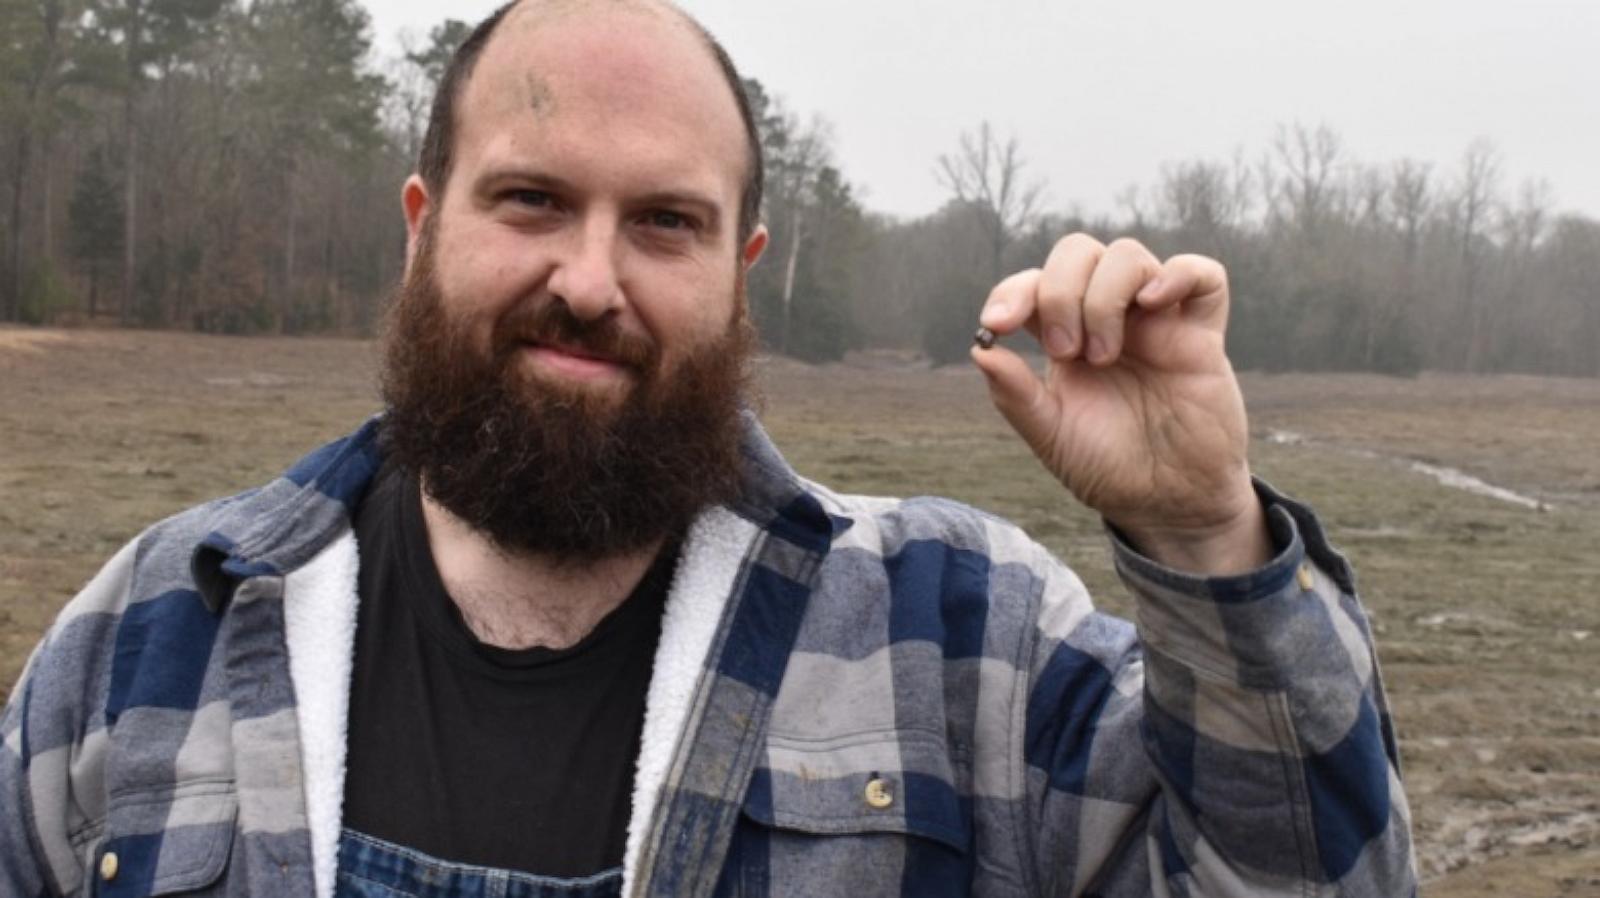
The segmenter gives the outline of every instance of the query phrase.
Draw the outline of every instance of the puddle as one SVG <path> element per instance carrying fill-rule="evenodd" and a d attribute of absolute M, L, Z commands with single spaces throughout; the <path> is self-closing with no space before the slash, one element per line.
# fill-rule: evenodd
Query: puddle
<path fill-rule="evenodd" d="M 1411 461 L 1410 466 L 1411 470 L 1430 476 L 1445 486 L 1465 491 L 1474 494 L 1522 506 L 1533 510 L 1542 511 L 1548 510 L 1550 506 L 1540 500 L 1517 493 L 1509 489 L 1493 485 L 1457 469 L 1433 465 L 1418 461 Z"/>
<path fill-rule="evenodd" d="M 1273 429 L 1266 432 L 1265 441 L 1270 444 L 1288 446 L 1315 446 L 1332 449 L 1355 457 L 1403 462 L 1414 472 L 1430 476 L 1444 486 L 1473 494 L 1506 502 L 1537 511 L 1550 511 L 1553 506 L 1546 502 L 1487 482 L 1457 469 L 1380 453 L 1365 449 L 1339 446 L 1312 439 L 1303 434 L 1289 430 Z"/>
<path fill-rule="evenodd" d="M 1417 535 L 1414 530 L 1386 525 L 1382 525 L 1374 527 L 1345 527 L 1339 528 L 1338 532 L 1341 538 L 1350 539 L 1391 540 L 1400 540 L 1413 538 Z"/>
<path fill-rule="evenodd" d="M 1481 635 L 1506 632 L 1516 628 L 1510 621 L 1486 615 L 1469 612 L 1446 611 L 1413 618 L 1413 622 L 1423 627 L 1455 633 L 1471 635 Z"/>
<path fill-rule="evenodd" d="M 211 386 L 234 387 L 247 387 L 268 388 L 285 386 L 292 382 L 289 377 L 270 373 L 251 372 L 240 376 L 222 376 L 206 378 L 204 382 Z"/>
<path fill-rule="evenodd" d="M 1424 885 L 1436 880 L 1444 874 L 1511 854 L 1518 849 L 1540 848 L 1553 851 L 1568 851 L 1592 844 L 1600 827 L 1600 814 L 1585 808 L 1574 808 L 1559 800 L 1530 800 L 1518 802 L 1516 809 L 1462 808 L 1445 813 L 1431 851 L 1419 859 Z"/>

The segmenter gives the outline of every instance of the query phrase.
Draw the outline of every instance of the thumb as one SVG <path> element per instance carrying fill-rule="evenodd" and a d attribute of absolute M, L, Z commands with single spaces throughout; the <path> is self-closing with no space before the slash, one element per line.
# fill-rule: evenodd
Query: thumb
<path fill-rule="evenodd" d="M 987 349 L 974 346 L 970 352 L 971 358 L 986 378 L 992 402 L 1012 427 L 1037 454 L 1042 454 L 1055 425 L 1055 415 L 1044 385 L 1025 360 L 1010 350 L 997 346 Z"/>

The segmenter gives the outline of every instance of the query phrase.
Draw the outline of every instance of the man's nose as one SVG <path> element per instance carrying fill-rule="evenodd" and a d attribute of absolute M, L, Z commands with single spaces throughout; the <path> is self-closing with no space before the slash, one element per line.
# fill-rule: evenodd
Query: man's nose
<path fill-rule="evenodd" d="M 556 263 L 548 284 L 551 293 L 565 303 L 574 315 L 583 320 L 596 320 L 621 307 L 623 298 L 618 276 L 616 254 L 618 246 L 615 224 L 597 216 L 572 232 Z"/>

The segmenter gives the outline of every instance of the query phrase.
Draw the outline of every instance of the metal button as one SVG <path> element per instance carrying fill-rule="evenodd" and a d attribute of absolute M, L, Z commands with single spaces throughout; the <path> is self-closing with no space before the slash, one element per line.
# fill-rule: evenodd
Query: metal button
<path fill-rule="evenodd" d="M 864 791 L 864 797 L 867 804 L 872 808 L 881 810 L 889 808 L 893 803 L 893 796 L 890 783 L 882 778 L 874 778 L 868 781 Z"/>
<path fill-rule="evenodd" d="M 117 854 L 114 852 L 107 851 L 102 857 L 99 868 L 100 874 L 103 880 L 108 881 L 115 879 L 119 868 L 119 860 Z"/>
<path fill-rule="evenodd" d="M 1298 584 L 1302 590 L 1309 591 L 1313 589 L 1314 585 L 1314 577 L 1311 569 L 1309 565 L 1302 565 L 1297 572 L 1297 578 Z"/>

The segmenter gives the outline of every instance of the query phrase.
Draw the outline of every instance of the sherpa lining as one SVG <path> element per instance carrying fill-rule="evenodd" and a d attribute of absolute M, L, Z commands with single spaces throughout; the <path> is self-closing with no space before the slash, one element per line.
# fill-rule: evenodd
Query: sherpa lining
<path fill-rule="evenodd" d="M 294 685 L 316 898 L 332 898 L 336 869 L 345 773 L 348 712 L 358 600 L 357 583 L 359 560 L 354 532 L 348 530 L 304 566 L 286 577 L 284 597 L 285 626 L 291 677 Z"/>
<path fill-rule="evenodd" d="M 639 869 L 659 799 L 688 720 L 694 696 L 701 680 L 708 652 L 742 564 L 760 531 L 756 525 L 720 507 L 701 515 L 687 537 L 668 597 L 650 685 L 636 771 L 624 863 L 623 897 L 632 895 L 640 876 L 649 874 Z"/>
<path fill-rule="evenodd" d="M 285 581 L 286 634 L 296 705 L 317 898 L 332 898 L 342 817 L 349 701 L 357 608 L 358 551 L 353 531 L 348 531 Z M 650 685 L 634 785 L 624 865 L 623 895 L 630 895 L 639 877 L 650 824 L 684 730 L 718 624 L 746 555 L 760 531 L 757 526 L 719 507 L 702 514 L 690 530 L 669 592 Z"/>

